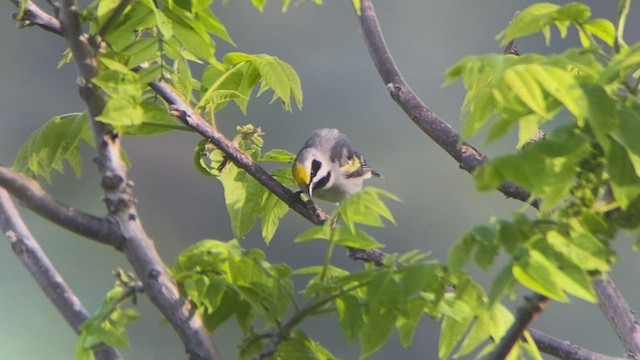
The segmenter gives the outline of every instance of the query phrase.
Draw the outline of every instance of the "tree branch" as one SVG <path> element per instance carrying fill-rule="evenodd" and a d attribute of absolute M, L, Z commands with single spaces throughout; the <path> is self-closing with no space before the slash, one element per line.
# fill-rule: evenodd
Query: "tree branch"
<path fill-rule="evenodd" d="M 457 131 L 439 117 L 417 96 L 404 79 L 395 63 L 391 54 L 385 43 L 372 2 L 372 0 L 361 0 L 361 15 L 359 19 L 363 36 L 371 57 L 379 73 L 391 96 L 417 126 L 459 163 L 460 167 L 470 173 L 479 166 L 487 162 L 488 158 L 468 143 L 461 142 L 461 138 Z M 509 198 L 513 198 L 525 202 L 531 202 L 532 206 L 538 208 L 538 200 L 531 201 L 529 193 L 511 182 L 505 182 L 497 189 Z"/>
<path fill-rule="evenodd" d="M 385 43 L 371 0 L 362 0 L 360 22 L 364 40 L 367 45 L 371 57 L 380 75 L 392 97 L 418 127 L 431 138 L 459 163 L 462 169 L 471 172 L 478 166 L 486 162 L 488 158 L 479 152 L 472 146 L 464 142 L 460 142 L 460 136 L 452 127 L 437 116 L 424 104 L 407 84 L 395 63 L 391 54 Z M 630 309 L 612 282 L 595 281 L 594 285 L 598 293 L 600 306 L 602 310 L 613 325 L 618 335 L 622 340 L 627 350 L 633 354 L 638 354 L 640 343 L 637 326 Z M 497 189 L 508 197 L 526 202 L 530 201 L 530 194 L 523 189 L 510 182 L 506 182 Z M 505 53 L 517 54 L 516 44 L 511 43 L 505 49 Z M 534 208 L 539 208 L 539 202 L 534 199 L 531 204 Z M 619 307 L 620 302 L 624 302 L 624 306 Z M 620 317 L 625 319 L 614 320 Z"/>
<path fill-rule="evenodd" d="M 74 0 L 63 0 L 61 6 L 61 23 L 63 32 L 71 50 L 79 75 L 80 94 L 88 109 L 97 151 L 97 163 L 101 178 L 101 185 L 104 191 L 104 198 L 110 217 L 115 223 L 124 239 L 123 250 L 128 260 L 141 280 L 150 299 L 166 317 L 180 337 L 191 359 L 219 359 L 220 355 L 214 345 L 200 317 L 187 299 L 181 297 L 175 281 L 169 273 L 151 240 L 145 232 L 138 215 L 132 191 L 133 184 L 128 180 L 126 166 L 121 157 L 120 139 L 110 126 L 96 120 L 97 116 L 101 113 L 105 106 L 105 101 L 98 88 L 90 81 L 97 74 L 96 54 L 89 44 L 88 36 L 82 32 L 78 6 Z"/>
<path fill-rule="evenodd" d="M 166 83 L 162 82 L 153 82 L 148 84 L 159 96 L 171 106 L 174 115 L 186 125 L 196 131 L 223 152 L 235 165 L 244 170 L 284 202 L 289 204 L 292 209 L 314 224 L 319 225 L 324 223 L 326 216 L 321 215 L 318 211 L 314 211 L 292 191 L 283 185 L 257 164 L 231 141 L 219 132 L 204 119 L 187 103 Z"/>
<path fill-rule="evenodd" d="M 570 342 L 559 339 L 529 327 L 529 332 L 534 340 L 539 350 L 542 352 L 564 360 L 625 360 L 625 358 L 614 357 L 590 351 L 576 345 Z"/>
<path fill-rule="evenodd" d="M 63 36 L 59 21 L 53 17 L 47 14 L 36 5 L 29 1 L 26 5 L 25 10 L 21 17 L 16 13 L 13 18 L 18 21 L 20 27 L 37 26 L 52 33 Z M 20 7 L 20 0 L 10 0 L 16 7 Z"/>
<path fill-rule="evenodd" d="M 8 239 L 13 251 L 27 269 L 43 291 L 46 297 L 50 300 L 73 330 L 78 334 L 80 325 L 89 318 L 89 314 L 81 302 L 52 264 L 37 241 L 33 236 L 19 214 L 6 190 L 0 188 L 0 227 Z M 101 345 L 93 352 L 97 359 L 101 360 L 122 359 L 118 351 L 108 345 Z"/>
<path fill-rule="evenodd" d="M 506 358 L 517 342 L 521 339 L 522 335 L 527 329 L 533 321 L 544 309 L 548 304 L 550 300 L 546 297 L 539 294 L 535 293 L 524 297 L 524 304 L 518 307 L 516 311 L 516 317 L 514 322 L 505 335 L 501 339 L 495 350 L 486 358 L 490 360 L 501 360 Z"/>
<path fill-rule="evenodd" d="M 89 214 L 70 207 L 60 202 L 45 191 L 37 182 L 6 167 L 0 165 L 0 187 L 5 189 L 19 200 L 26 206 L 41 216 L 66 229 L 85 237 L 121 250 L 123 240 L 113 224 L 106 219 Z"/>
<path fill-rule="evenodd" d="M 640 330 L 636 320 L 634 312 L 615 285 L 610 277 L 605 279 L 599 279 L 592 282 L 599 300 L 599 306 L 619 338 L 627 352 L 627 356 L 636 359 L 640 359 Z"/>

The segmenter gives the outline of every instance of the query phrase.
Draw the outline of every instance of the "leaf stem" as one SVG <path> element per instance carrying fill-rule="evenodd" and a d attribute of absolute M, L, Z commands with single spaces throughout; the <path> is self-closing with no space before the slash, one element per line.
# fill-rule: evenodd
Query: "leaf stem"
<path fill-rule="evenodd" d="M 614 45 L 614 52 L 619 53 L 622 47 L 626 47 L 624 40 L 624 32 L 626 21 L 627 16 L 629 12 L 631 0 L 620 0 L 619 2 L 618 19 L 616 31 L 616 37 Z"/>
<path fill-rule="evenodd" d="M 195 107 L 196 109 L 202 107 L 208 98 L 212 96 L 212 95 L 222 83 L 224 81 L 232 74 L 236 71 L 242 66 L 249 61 L 243 61 L 236 64 L 230 69 L 219 77 L 209 88 L 206 92 L 201 98 L 197 105 Z"/>
<path fill-rule="evenodd" d="M 336 242 L 336 237 L 335 224 L 336 218 L 330 218 L 328 223 L 331 227 L 331 231 L 329 241 L 329 246 L 325 255 L 322 271 L 320 277 L 320 281 L 325 284 L 328 271 L 328 268 L 335 248 Z M 326 224 L 322 226 L 327 226 Z"/>

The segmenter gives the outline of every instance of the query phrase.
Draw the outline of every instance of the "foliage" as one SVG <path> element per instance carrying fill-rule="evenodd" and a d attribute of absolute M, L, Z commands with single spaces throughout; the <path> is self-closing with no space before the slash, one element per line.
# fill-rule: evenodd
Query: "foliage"
<path fill-rule="evenodd" d="M 80 144 L 82 140 L 90 144 L 94 143 L 88 125 L 88 117 L 83 113 L 73 113 L 54 117 L 34 131 L 19 151 L 13 166 L 15 170 L 33 177 L 43 176 L 47 181 L 51 181 L 51 171 L 55 170 L 64 174 L 64 161 L 68 162 L 77 177 L 81 174 Z"/>
<path fill-rule="evenodd" d="M 135 305 L 135 301 L 136 292 L 141 291 L 141 285 L 132 275 L 124 273 L 121 269 L 115 272 L 116 280 L 114 288 L 107 293 L 96 310 L 91 317 L 81 324 L 80 331 L 76 344 L 76 359 L 93 359 L 93 355 L 92 351 L 101 344 L 106 344 L 114 347 L 125 348 L 129 346 L 129 340 L 125 330 L 125 326 L 137 320 L 140 316 L 138 312 L 132 308 L 124 308 L 123 303 L 131 298 Z"/>
<path fill-rule="evenodd" d="M 616 25 L 607 19 L 592 19 L 590 8 L 578 2 L 561 6 L 539 2 L 522 11 L 497 37 L 502 44 L 539 32 L 549 44 L 554 26 L 563 40 L 575 28 L 581 45 L 555 54 L 496 55 L 468 56 L 447 70 L 446 83 L 461 81 L 468 90 L 463 106 L 465 139 L 486 130 L 488 142 L 518 131 L 515 152 L 498 157 L 473 172 L 478 190 L 491 190 L 510 180 L 528 191 L 541 212 L 518 211 L 508 220 L 495 219 L 464 234 L 450 250 L 446 266 L 430 260 L 422 252 L 386 255 L 383 267 L 366 266 L 353 274 L 332 264 L 335 246 L 377 250 L 384 246 L 364 229 L 395 222 L 383 199 L 399 200 L 389 192 L 369 187 L 343 201 L 324 224 L 311 227 L 293 239 L 297 245 L 316 239 L 327 243 L 323 264 L 297 269 L 269 262 L 261 250 L 244 248 L 239 244 L 260 218 L 263 239 L 269 244 L 289 206 L 204 139 L 195 146 L 194 165 L 202 174 L 215 177 L 222 185 L 234 241 L 203 240 L 182 252 L 171 269 L 182 291 L 198 309 L 211 332 L 234 317 L 244 335 L 239 352 L 240 359 L 272 354 L 275 359 L 334 359 L 331 353 L 297 327 L 310 316 L 333 314 L 348 341 L 359 340 L 362 359 L 380 350 L 395 329 L 403 346 L 410 346 L 423 313 L 442 322 L 439 358 L 456 358 L 474 353 L 481 357 L 492 350 L 514 320 L 502 301 L 522 286 L 560 302 L 568 302 L 571 296 L 592 302 L 596 300 L 590 281 L 607 275 L 616 260 L 611 244 L 620 229 L 636 230 L 640 224 L 640 100 L 640 44 L 627 45 L 623 38 L 626 11 L 621 10 Z M 215 114 L 232 102 L 246 115 L 250 98 L 270 91 L 287 112 L 302 106 L 303 95 L 300 80 L 292 66 L 273 55 L 233 52 L 221 55 L 216 52 L 216 41 L 235 42 L 211 8 L 212 0 L 190 1 L 179 0 L 94 1 L 82 12 L 93 39 L 100 44 L 96 76 L 91 80 L 104 94 L 107 104 L 97 120 L 111 125 L 119 135 L 151 136 L 184 129 L 172 116 L 170 108 L 151 93 L 149 82 L 167 81 L 185 101 L 215 125 Z M 92 143 L 88 116 L 82 112 L 54 117 L 35 131 L 20 150 L 13 167 L 32 177 L 42 176 L 50 182 L 52 170 L 63 172 L 65 160 L 80 175 L 80 142 Z M 100 343 L 121 347 L 129 345 L 124 326 L 138 318 L 136 311 L 121 306 L 134 293 L 140 284 L 120 271 L 114 289 L 109 291 L 92 317 L 82 325 L 76 348 L 77 359 L 92 358 L 91 351 Z M 284 165 L 271 173 L 284 185 L 293 187 L 289 164 L 295 155 L 279 148 L 263 153 L 264 135 L 257 126 L 238 126 L 233 143 L 259 165 L 268 162 Z M 487 292 L 465 272 L 470 261 L 485 271 L 493 266 L 502 267 Z M 527 333 L 508 358 L 541 357 Z M 262 12 L 267 0 L 252 0 L 252 5 Z M 536 141 L 531 141 L 543 126 L 547 135 Z M 301 279 L 306 285 L 297 291 L 293 283 Z M 289 9 L 291 0 L 283 0 L 282 11 Z M 360 14 L 360 0 L 353 0 L 354 9 Z"/>
<path fill-rule="evenodd" d="M 558 54 L 497 55 L 469 56 L 448 69 L 446 82 L 461 80 L 468 90 L 463 108 L 465 113 L 464 136 L 473 136 L 483 129 L 488 129 L 487 141 L 505 137 L 513 128 L 517 128 L 518 143 L 516 152 L 495 158 L 474 173 L 477 189 L 490 191 L 509 179 L 527 190 L 540 206 L 540 212 L 532 216 L 523 211 L 515 213 L 511 220 L 492 220 L 490 224 L 477 227 L 462 237 L 450 251 L 448 263 L 452 272 L 460 273 L 471 258 L 482 270 L 493 266 L 501 254 L 507 255 L 507 262 L 493 282 L 488 296 L 489 304 L 494 304 L 519 284 L 557 301 L 568 302 L 570 295 L 592 302 L 596 301 L 591 281 L 607 274 L 616 258 L 610 244 L 620 228 L 637 229 L 640 175 L 637 144 L 630 139 L 638 132 L 638 92 L 640 60 L 638 45 L 628 46 L 620 40 L 622 16 L 617 26 L 605 19 L 592 19 L 590 8 L 577 2 L 562 6 L 546 3 L 532 5 L 518 14 L 510 25 L 497 36 L 503 45 L 517 38 L 540 32 L 549 44 L 552 25 L 557 28 L 561 38 L 566 38 L 570 26 L 577 30 L 582 47 L 569 49 Z M 548 129 L 544 137 L 536 141 L 531 141 L 543 125 Z M 458 334 L 464 334 L 470 325 L 458 322 Z M 443 336 L 452 334 L 446 318 L 443 324 Z M 517 348 L 510 356 L 514 356 L 523 349 Z"/>

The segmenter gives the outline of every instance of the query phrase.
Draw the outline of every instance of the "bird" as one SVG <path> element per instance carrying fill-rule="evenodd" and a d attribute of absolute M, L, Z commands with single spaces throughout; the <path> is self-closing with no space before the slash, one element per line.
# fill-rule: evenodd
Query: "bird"
<path fill-rule="evenodd" d="M 332 203 L 340 203 L 348 196 L 362 190 L 364 180 L 373 177 L 383 177 L 380 173 L 372 169 L 366 162 L 363 156 L 354 150 L 348 138 L 336 129 L 324 128 L 314 130 L 297 154 L 292 165 L 292 172 L 293 178 L 298 186 L 310 199 L 317 198 Z"/>

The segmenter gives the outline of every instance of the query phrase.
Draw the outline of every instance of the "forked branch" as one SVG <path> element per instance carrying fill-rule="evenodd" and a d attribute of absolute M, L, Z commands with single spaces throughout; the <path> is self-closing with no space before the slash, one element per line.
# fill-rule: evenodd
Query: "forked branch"
<path fill-rule="evenodd" d="M 46 296 L 53 304 L 75 333 L 79 333 L 80 325 L 89 318 L 89 314 L 82 303 L 55 268 L 27 227 L 6 190 L 0 187 L 0 227 L 11 245 L 13 251 L 38 284 Z M 101 345 L 93 352 L 98 360 L 110 360 L 123 359 L 118 351 L 108 345 Z"/>

